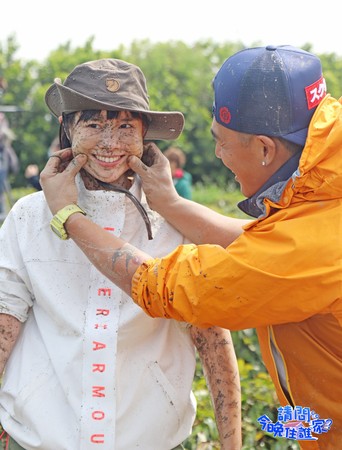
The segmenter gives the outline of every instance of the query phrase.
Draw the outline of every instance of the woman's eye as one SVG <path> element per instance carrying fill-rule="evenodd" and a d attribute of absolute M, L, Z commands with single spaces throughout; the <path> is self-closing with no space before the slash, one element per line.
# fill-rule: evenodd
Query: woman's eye
<path fill-rule="evenodd" d="M 88 123 L 87 126 L 87 128 L 98 129 L 100 129 L 100 125 L 96 123 Z"/>
<path fill-rule="evenodd" d="M 120 128 L 124 128 L 125 129 L 130 128 L 133 126 L 131 124 L 127 123 L 122 123 L 124 124 L 120 125 Z"/>

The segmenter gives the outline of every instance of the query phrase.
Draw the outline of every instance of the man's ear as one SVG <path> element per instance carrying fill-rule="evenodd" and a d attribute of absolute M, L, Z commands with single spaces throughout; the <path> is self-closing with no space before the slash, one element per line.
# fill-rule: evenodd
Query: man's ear
<path fill-rule="evenodd" d="M 274 162 L 275 159 L 277 155 L 277 147 L 275 141 L 271 138 L 267 136 L 262 135 L 258 135 L 257 137 L 260 142 L 262 150 L 261 149 L 262 153 L 261 157 L 263 162 L 262 164 L 266 166 L 267 166 Z"/>

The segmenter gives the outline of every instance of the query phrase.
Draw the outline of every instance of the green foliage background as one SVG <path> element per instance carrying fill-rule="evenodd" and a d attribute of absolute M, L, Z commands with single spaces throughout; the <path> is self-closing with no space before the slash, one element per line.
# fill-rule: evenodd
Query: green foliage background
<path fill-rule="evenodd" d="M 185 129 L 177 143 L 187 154 L 187 168 L 193 175 L 194 182 L 213 183 L 222 187 L 234 182 L 231 175 L 215 156 L 213 140 L 210 133 L 211 115 L 213 96 L 211 84 L 214 75 L 225 59 L 235 52 L 244 48 L 240 42 L 217 43 L 210 40 L 196 42 L 192 46 L 179 41 L 173 41 L 166 43 L 152 43 L 148 40 L 135 41 L 128 48 L 121 46 L 111 51 L 94 51 L 92 37 L 82 47 L 72 48 L 69 41 L 53 50 L 44 61 L 24 61 L 15 57 L 18 47 L 15 36 L 9 36 L 5 42 L 0 43 L 0 76 L 6 79 L 8 87 L 0 97 L 0 107 L 11 105 L 18 107 L 21 111 L 6 114 L 17 137 L 13 144 L 20 158 L 21 170 L 18 176 L 11 180 L 15 187 L 25 185 L 24 170 L 28 164 L 34 162 L 41 168 L 45 165 L 49 145 L 58 132 L 58 121 L 50 113 L 44 101 L 45 92 L 57 76 L 63 80 L 75 66 L 85 61 L 107 57 L 124 59 L 140 66 L 147 77 L 151 109 L 162 110 L 181 110 L 185 117 Z M 342 82 L 342 58 L 334 54 L 320 55 L 329 92 L 335 97 L 340 97 Z M 160 149 L 165 149 L 171 142 L 160 142 Z M 311 50 L 310 43 L 304 49 Z"/>
<path fill-rule="evenodd" d="M 213 143 L 210 132 L 212 102 L 213 98 L 211 84 L 214 75 L 225 59 L 235 52 L 244 48 L 240 42 L 216 43 L 210 40 L 198 42 L 190 46 L 178 41 L 163 43 L 152 43 L 147 40 L 133 42 L 128 48 L 121 46 L 109 52 L 93 50 L 93 38 L 89 38 L 82 47 L 72 48 L 69 41 L 53 50 L 45 61 L 22 61 L 15 56 L 18 49 L 15 36 L 11 36 L 4 42 L 0 43 L 0 76 L 7 81 L 8 87 L 0 96 L 0 110 L 14 105 L 19 111 L 7 114 L 10 124 L 16 135 L 13 145 L 20 159 L 21 169 L 18 176 L 9 178 L 13 189 L 13 201 L 28 192 L 24 175 L 25 166 L 35 162 L 42 169 L 46 162 L 49 145 L 58 132 L 58 122 L 49 112 L 44 101 L 45 92 L 57 76 L 63 80 L 76 65 L 89 60 L 109 57 L 127 60 L 141 67 L 147 78 L 151 110 L 181 110 L 184 114 L 186 123 L 184 131 L 177 143 L 187 154 L 187 169 L 192 173 L 195 185 L 194 199 L 225 214 L 236 216 L 241 215 L 235 207 L 241 196 L 230 173 L 215 156 Z M 243 450 L 262 449 L 282 450 L 299 449 L 296 442 L 276 440 L 260 430 L 257 418 L 266 413 L 271 419 L 275 420 L 278 405 L 272 384 L 262 362 L 255 331 L 250 329 L 232 333 L 239 365 L 242 391 Z M 218 436 L 210 400 L 201 368 L 198 363 L 194 388 L 198 403 L 198 412 L 193 434 L 185 444 L 187 449 L 219 449 Z M 338 99 L 342 90 L 342 58 L 333 53 L 320 55 L 329 92 Z M 159 145 L 162 150 L 172 143 L 160 141 Z M 304 48 L 310 52 L 311 47 L 308 43 Z"/>

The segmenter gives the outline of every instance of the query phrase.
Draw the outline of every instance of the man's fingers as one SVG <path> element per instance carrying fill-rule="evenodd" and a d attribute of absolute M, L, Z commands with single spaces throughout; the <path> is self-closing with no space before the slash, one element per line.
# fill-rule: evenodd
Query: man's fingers
<path fill-rule="evenodd" d="M 128 158 L 128 164 L 131 169 L 139 175 L 141 175 L 148 170 L 148 166 L 147 166 L 136 156 L 133 155 Z"/>
<path fill-rule="evenodd" d="M 73 159 L 71 149 L 67 149 L 58 152 L 50 157 L 45 167 L 40 175 L 40 179 L 43 184 L 45 179 L 55 176 L 62 172 L 69 176 L 74 178 L 76 175 L 87 162 L 87 156 L 81 153 L 76 155 Z"/>
<path fill-rule="evenodd" d="M 86 163 L 87 161 L 87 156 L 84 154 L 80 153 L 73 158 L 70 163 L 66 165 L 65 169 L 65 173 L 66 172 L 74 177 L 76 176 L 76 175 Z M 63 167 L 64 163 L 63 161 L 62 165 Z"/>
<path fill-rule="evenodd" d="M 144 145 L 144 149 L 142 157 L 142 160 L 146 166 L 150 167 L 156 163 L 158 159 L 158 155 L 161 154 L 161 153 L 158 147 L 154 143 L 150 143 L 146 145 Z"/>
<path fill-rule="evenodd" d="M 54 154 L 50 156 L 44 170 L 45 173 L 55 173 L 60 172 L 60 169 L 61 165 L 69 162 L 73 159 L 72 151 L 69 147 L 68 149 L 64 149 L 59 151 L 54 152 Z"/>
<path fill-rule="evenodd" d="M 150 143 L 144 146 L 144 151 L 141 159 L 133 155 L 128 158 L 128 163 L 129 167 L 139 175 L 142 175 L 147 172 L 149 167 L 155 167 L 158 162 L 160 162 L 163 155 L 157 146 L 153 143 Z"/>

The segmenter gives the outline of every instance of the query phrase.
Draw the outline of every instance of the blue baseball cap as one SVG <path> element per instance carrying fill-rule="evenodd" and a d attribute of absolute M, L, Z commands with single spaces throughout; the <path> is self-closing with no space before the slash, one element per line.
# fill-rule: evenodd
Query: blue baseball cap
<path fill-rule="evenodd" d="M 277 46 L 270 45 L 265 47 L 247 48 L 231 56 L 225 61 L 213 80 L 214 96 L 213 114 L 217 122 L 227 128 L 244 133 L 264 135 L 272 137 L 281 137 L 291 142 L 304 146 L 306 139 L 309 124 L 317 106 L 326 94 L 326 84 L 323 77 L 321 63 L 318 57 L 304 50 L 287 45 Z"/>

